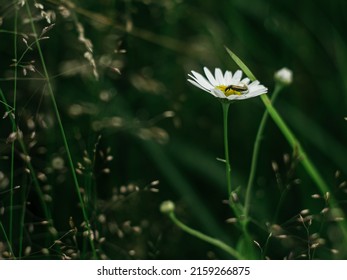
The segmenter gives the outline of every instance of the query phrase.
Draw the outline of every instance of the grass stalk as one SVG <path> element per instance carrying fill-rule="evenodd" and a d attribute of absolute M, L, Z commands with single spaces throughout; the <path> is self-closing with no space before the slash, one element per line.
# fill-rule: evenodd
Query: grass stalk
<path fill-rule="evenodd" d="M 65 132 L 60 115 L 56 100 L 54 94 L 50 79 L 41 47 L 39 40 L 36 40 L 36 44 L 42 65 L 43 69 L 43 73 L 46 79 L 49 95 L 51 99 L 58 124 L 63 141 L 64 147 L 66 151 L 71 173 L 73 178 L 74 185 L 78 196 L 79 202 L 81 206 L 83 216 L 86 226 L 88 233 L 88 237 L 94 258 L 96 258 L 96 253 L 94 243 L 91 237 L 92 235 L 91 229 L 84 201 L 83 200 L 80 189 L 73 161 L 69 146 L 67 140 Z M 28 2 L 26 2 L 26 6 L 27 12 L 29 17 L 32 30 L 36 38 L 38 37 L 35 25 L 32 16 Z"/>
<path fill-rule="evenodd" d="M 0 228 L 4 236 L 5 241 L 6 240 L 11 256 L 11 257 L 16 259 L 16 258 L 13 251 L 11 242 L 10 241 L 7 235 L 3 225 L 1 221 L 0 222 Z"/>
<path fill-rule="evenodd" d="M 19 230 L 19 243 L 18 254 L 18 258 L 20 259 L 22 258 L 23 250 L 23 242 L 24 228 L 22 225 Z M 20 218 L 20 224 L 23 225 L 24 225 L 25 221 L 26 207 L 26 196 L 24 192 L 23 193 L 22 197 L 23 197 L 21 217 Z"/>
<path fill-rule="evenodd" d="M 249 212 L 251 203 L 252 189 L 256 172 L 260 147 L 263 137 L 265 126 L 269 116 L 269 114 L 267 110 L 266 109 L 263 115 L 259 126 L 254 144 L 253 152 L 252 157 L 250 173 L 247 185 L 245 199 L 244 210 L 245 220 L 248 221 L 249 217 Z M 277 83 L 276 84 L 273 94 L 271 98 L 271 102 L 273 103 L 277 97 L 283 86 Z"/>
<path fill-rule="evenodd" d="M 14 194 L 14 166 L 15 146 L 15 142 L 14 140 L 11 144 L 11 150 L 10 183 L 10 195 L 9 228 L 9 240 L 10 244 L 12 244 L 13 238 L 13 216 Z M 17 50 L 17 31 L 18 15 L 18 11 L 19 10 L 15 9 L 14 22 L 14 34 L 13 38 L 14 52 L 14 56 L 15 62 L 17 62 L 18 55 Z M 13 90 L 14 94 L 13 101 L 13 113 L 16 114 L 16 110 L 17 88 L 17 80 L 18 72 L 17 63 L 14 64 L 14 75 Z M 16 126 L 14 121 L 12 124 L 12 131 L 14 134 L 16 130 Z M 21 242 L 22 240 L 18 241 Z"/>
<path fill-rule="evenodd" d="M 242 255 L 233 248 L 232 247 L 217 239 L 213 238 L 198 231 L 189 227 L 177 219 L 173 211 L 169 213 L 168 214 L 169 218 L 180 228 L 184 231 L 193 236 L 215 246 L 216 247 L 228 253 L 233 257 L 236 259 L 240 260 L 245 259 Z"/>
<path fill-rule="evenodd" d="M 21 137 L 17 139 L 24 156 L 29 159 L 24 161 L 29 171 L 35 191 L 39 199 L 40 205 L 43 211 L 43 213 L 49 224 L 49 226 L 54 226 L 51 214 L 44 199 L 43 193 L 39 184 L 35 170 L 32 165 L 30 159 L 27 149 L 23 140 Z M 22 254 L 23 242 L 24 227 L 20 226 L 19 234 L 19 247 L 18 249 L 19 253 L 18 258 L 20 259 Z M 23 225 L 24 224 L 26 207 L 26 198 L 25 189 L 22 189 L 23 195 L 23 200 L 21 218 L 20 225 Z M 2 99 L 1 103 L 5 105 L 7 113 L 13 111 L 12 107 L 8 105 L 5 97 L 1 88 L 0 89 L 0 99 Z M 15 131 L 19 131 L 15 121 L 14 117 L 10 113 L 9 116 L 12 126 L 15 126 Z M 56 235 L 53 234 L 52 238 L 49 242 L 56 239 Z"/>
<path fill-rule="evenodd" d="M 45 202 L 43 198 L 43 194 L 37 179 L 36 173 L 31 163 L 30 159 L 24 161 L 26 163 L 31 175 L 35 189 L 39 197 L 42 208 L 46 217 L 50 220 L 51 218 L 50 212 L 49 212 Z M 7 103 L 6 99 L 0 86 L 0 97 L 3 101 L 1 103 L 5 105 L 7 112 L 9 112 L 13 111 L 12 107 L 10 107 Z M 28 152 L 22 138 L 21 137 L 17 138 L 23 153 L 25 157 L 29 158 Z M 15 128 L 15 131 L 18 131 L 18 128 L 15 122 L 15 120 L 11 113 L 9 116 L 12 126 L 16 127 Z"/>

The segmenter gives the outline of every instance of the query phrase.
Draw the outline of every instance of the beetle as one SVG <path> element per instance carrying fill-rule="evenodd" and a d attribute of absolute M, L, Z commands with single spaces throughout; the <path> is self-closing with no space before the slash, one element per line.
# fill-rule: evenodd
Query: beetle
<path fill-rule="evenodd" d="M 244 94 L 248 93 L 248 88 L 246 84 L 241 83 L 237 85 L 230 85 L 225 88 L 225 90 L 226 92 L 230 90 L 236 91 L 242 93 L 240 94 Z"/>

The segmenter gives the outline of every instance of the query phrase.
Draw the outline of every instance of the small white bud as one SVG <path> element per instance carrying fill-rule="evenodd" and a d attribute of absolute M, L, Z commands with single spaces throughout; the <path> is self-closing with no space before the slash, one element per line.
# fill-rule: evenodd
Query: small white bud
<path fill-rule="evenodd" d="M 275 72 L 275 73 L 274 77 L 276 81 L 284 85 L 290 85 L 292 83 L 293 79 L 293 72 L 289 69 L 285 67 Z"/>
<path fill-rule="evenodd" d="M 174 211 L 175 209 L 175 205 L 172 201 L 168 200 L 169 201 L 165 201 L 161 203 L 160 207 L 160 211 L 165 214 L 168 214 Z"/>

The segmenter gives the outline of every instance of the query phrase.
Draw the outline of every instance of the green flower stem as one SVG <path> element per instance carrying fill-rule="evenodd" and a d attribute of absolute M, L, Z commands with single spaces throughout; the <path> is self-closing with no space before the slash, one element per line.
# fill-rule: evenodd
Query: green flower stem
<path fill-rule="evenodd" d="M 246 242 L 246 253 L 252 260 L 255 256 L 253 250 L 252 243 L 253 245 L 252 239 L 248 231 L 247 226 L 243 217 L 242 210 L 232 201 L 231 196 L 232 192 L 231 179 L 231 169 L 229 153 L 228 132 L 228 114 L 229 110 L 230 102 L 222 102 L 223 113 L 224 143 L 225 157 L 226 175 L 227 185 L 229 204 L 235 215 L 240 220 L 240 224 L 244 239 Z"/>
<path fill-rule="evenodd" d="M 14 167 L 15 145 L 15 141 L 13 141 L 11 145 L 11 155 L 10 178 L 10 202 L 9 225 L 9 240 L 10 244 L 12 244 L 13 236 L 13 215 L 14 193 Z M 16 62 L 17 62 L 18 55 L 17 50 L 17 29 L 18 15 L 18 11 L 19 10 L 15 9 L 14 24 L 13 40 L 14 48 L 14 58 Z M 17 80 L 18 72 L 17 63 L 16 64 L 15 62 L 14 71 L 14 79 L 13 90 L 14 94 L 13 101 L 13 113 L 16 114 L 17 84 Z M 12 132 L 14 133 L 16 130 L 16 125 L 13 121 L 12 126 Z"/>
<path fill-rule="evenodd" d="M 3 233 L 4 237 L 5 241 L 6 240 L 8 247 L 9 250 L 12 258 L 16 259 L 16 258 L 13 252 L 12 245 L 10 242 L 8 236 L 7 238 L 6 232 L 0 220 L 0 228 Z"/>
<path fill-rule="evenodd" d="M 180 228 L 184 231 L 191 235 L 196 237 L 223 250 L 228 253 L 236 259 L 242 260 L 245 259 L 242 255 L 233 248 L 223 242 L 219 240 L 206 235 L 198 231 L 187 226 L 177 219 L 173 211 L 169 213 L 168 214 L 168 215 L 173 222 L 174 223 Z"/>
<path fill-rule="evenodd" d="M 244 209 L 245 222 L 248 223 L 250 204 L 252 192 L 252 189 L 254 181 L 258 159 L 259 152 L 265 126 L 268 119 L 269 114 L 267 110 L 264 113 L 262 118 L 257 132 L 256 139 L 254 145 L 252 158 L 251 167 L 249 178 L 246 190 Z M 283 88 L 283 85 L 276 83 L 276 85 L 273 94 L 271 98 L 271 102 L 273 103 L 277 97 L 279 93 Z"/>
<path fill-rule="evenodd" d="M 224 140 L 224 146 L 225 156 L 226 176 L 227 183 L 228 199 L 230 196 L 232 191 L 231 182 L 231 170 L 229 154 L 228 141 L 228 114 L 230 103 L 225 102 L 221 102 L 223 110 L 223 120 Z"/>
<path fill-rule="evenodd" d="M 52 101 L 54 110 L 60 130 L 67 155 L 70 168 L 72 174 L 73 180 L 78 197 L 81 207 L 84 220 L 85 221 L 91 248 L 93 253 L 93 257 L 96 258 L 96 252 L 93 240 L 91 239 L 92 234 L 86 210 L 85 204 L 82 197 L 74 165 L 69 147 L 66 136 L 65 131 L 61 119 L 56 100 L 54 95 L 53 90 L 48 73 L 45 62 L 41 47 L 39 40 L 36 40 L 36 46 L 38 50 L 43 69 L 44 75 L 46 79 L 48 91 Z M 30 20 L 31 28 L 37 39 L 37 33 L 36 28 L 34 24 L 32 16 L 28 2 L 26 2 L 26 7 Z"/>

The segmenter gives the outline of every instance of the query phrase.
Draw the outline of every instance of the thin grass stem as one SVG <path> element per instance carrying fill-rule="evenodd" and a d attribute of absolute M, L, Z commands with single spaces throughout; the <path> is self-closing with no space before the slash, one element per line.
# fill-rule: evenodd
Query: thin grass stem
<path fill-rule="evenodd" d="M 15 146 L 15 142 L 14 140 L 11 144 L 11 150 L 10 183 L 10 200 L 9 223 L 9 241 L 12 245 L 13 237 L 13 216 L 14 194 L 14 166 Z M 14 50 L 14 58 L 16 62 L 17 60 L 17 55 L 18 57 L 17 48 L 17 29 L 18 15 L 18 11 L 19 10 L 15 9 L 14 22 L 14 34 L 13 38 Z M 14 67 L 14 75 L 13 90 L 14 94 L 13 101 L 13 113 L 16 114 L 16 110 L 17 90 L 17 78 L 18 74 L 17 63 Z M 12 124 L 12 132 L 13 134 L 16 130 L 16 125 L 14 121 Z M 22 242 L 21 240 L 18 242 Z"/>
<path fill-rule="evenodd" d="M 43 210 L 43 212 L 45 216 L 51 224 L 52 226 L 52 221 L 50 212 L 43 197 L 43 194 L 38 181 L 36 173 L 31 163 L 30 157 L 29 157 L 27 149 L 22 138 L 20 137 L 19 136 L 18 141 L 19 143 L 21 148 L 24 155 L 27 160 L 24 160 L 26 164 L 32 179 L 35 190 L 39 198 L 39 201 Z M 2 99 L 2 103 L 5 105 L 7 112 L 12 111 L 11 107 L 7 105 L 8 103 L 5 97 L 1 88 L 0 86 L 0 98 Z M 12 126 L 13 126 L 15 127 L 15 131 L 18 131 L 18 128 L 15 122 L 15 120 L 11 113 L 9 116 Z"/>
<path fill-rule="evenodd" d="M 233 257 L 236 259 L 240 260 L 245 259 L 242 255 L 233 248 L 232 247 L 217 239 L 213 238 L 187 226 L 177 219 L 173 211 L 168 214 L 168 215 L 173 222 L 174 223 L 180 228 L 184 231 L 191 235 L 196 237 L 208 243 L 213 245 L 218 248 L 228 253 Z"/>
<path fill-rule="evenodd" d="M 245 199 L 244 210 L 245 220 L 248 221 L 249 217 L 249 212 L 251 203 L 252 189 L 254 182 L 258 160 L 259 153 L 265 127 L 267 121 L 269 116 L 269 114 L 267 110 L 266 109 L 263 115 L 259 126 L 254 144 L 253 152 L 252 157 L 250 173 L 247 185 Z M 283 86 L 277 83 L 274 90 L 273 94 L 270 101 L 274 102 L 277 97 Z"/>
<path fill-rule="evenodd" d="M 81 193 L 72 157 L 69 146 L 67 140 L 65 132 L 61 119 L 59 111 L 53 90 L 43 54 L 39 40 L 36 40 L 36 46 L 38 50 L 43 69 L 43 73 L 46 79 L 48 91 L 51 99 L 58 124 L 68 159 L 69 164 L 71 173 L 73 178 L 74 185 L 77 193 L 83 216 L 86 226 L 88 233 L 88 237 L 91 248 L 92 249 L 93 257 L 96 258 L 96 252 L 93 240 L 91 239 L 92 234 L 86 209 Z M 34 24 L 32 16 L 28 2 L 26 2 L 26 6 L 27 12 L 29 17 L 32 30 L 37 39 L 37 34 L 36 28 Z"/>
<path fill-rule="evenodd" d="M 42 208 L 44 214 L 48 221 L 50 226 L 53 226 L 53 222 L 51 216 L 51 214 L 47 206 L 41 189 L 38 181 L 36 173 L 33 167 L 25 145 L 23 139 L 20 137 L 17 139 L 22 150 L 24 157 L 28 160 L 24 160 L 30 173 L 31 177 L 34 187 L 39 199 L 40 204 Z M 23 245 L 23 238 L 24 230 L 23 226 L 20 226 L 19 235 L 19 258 L 21 258 L 22 251 Z M 23 205 L 20 225 L 24 224 L 26 205 L 26 195 L 24 194 L 25 190 L 23 188 Z M 2 100 L 2 104 L 4 104 L 7 112 L 10 112 L 14 109 L 10 106 L 9 106 L 1 88 L 0 89 L 0 97 Z M 19 131 L 17 126 L 13 115 L 9 113 L 9 117 L 12 125 L 15 128 L 14 131 Z M 57 238 L 53 233 L 52 239 Z M 11 188 L 10 192 L 12 193 L 14 188 Z M 13 211 L 11 209 L 10 213 Z M 12 246 L 11 249 L 12 251 Z"/>
<path fill-rule="evenodd" d="M 0 222 L 0 228 L 3 233 L 4 237 L 5 241 L 6 240 L 10 253 L 11 253 L 11 258 L 12 256 L 15 260 L 16 258 L 13 251 L 12 246 L 8 237 L 1 221 Z"/>
<path fill-rule="evenodd" d="M 24 228 L 22 225 L 19 230 L 19 239 L 18 258 L 20 259 L 22 258 L 23 250 L 23 242 Z M 26 196 L 24 192 L 23 191 L 23 196 L 22 194 L 23 200 L 22 207 L 22 211 L 20 219 L 20 224 L 23 225 L 24 225 L 25 220 L 26 208 Z"/>

